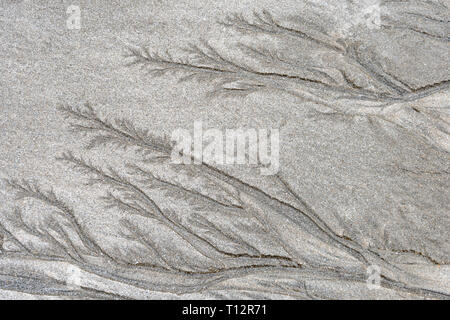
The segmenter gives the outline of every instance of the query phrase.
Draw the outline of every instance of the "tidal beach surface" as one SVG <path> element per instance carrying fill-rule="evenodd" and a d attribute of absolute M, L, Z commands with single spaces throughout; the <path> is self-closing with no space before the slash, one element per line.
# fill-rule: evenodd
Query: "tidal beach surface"
<path fill-rule="evenodd" d="M 428 299 L 447 300 L 450 296 L 450 137 L 450 3 L 444 0 L 364 1 L 300 0 L 220 0 L 26 1 L 0 0 L 0 299 L 296 299 Z"/>

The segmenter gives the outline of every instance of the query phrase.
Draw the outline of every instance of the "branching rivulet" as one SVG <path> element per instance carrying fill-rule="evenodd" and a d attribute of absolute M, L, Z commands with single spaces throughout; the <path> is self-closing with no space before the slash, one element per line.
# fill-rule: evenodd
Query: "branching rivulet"
<path fill-rule="evenodd" d="M 285 92 L 319 104 L 339 113 L 378 114 L 388 105 L 416 100 L 450 88 L 450 81 L 446 79 L 419 87 L 415 87 L 399 77 L 387 71 L 380 59 L 371 53 L 370 44 L 342 36 L 337 38 L 327 33 L 326 27 L 319 22 L 304 24 L 291 22 L 296 21 L 304 22 L 302 17 L 294 17 L 287 21 L 280 20 L 264 9 L 262 12 L 254 12 L 252 19 L 240 14 L 234 14 L 227 17 L 221 24 L 245 33 L 250 33 L 254 35 L 265 34 L 273 38 L 273 42 L 264 46 L 245 43 L 245 39 L 236 45 L 235 57 L 223 54 L 216 48 L 205 41 L 181 50 L 181 57 L 177 58 L 167 51 L 163 53 L 152 52 L 149 48 L 129 48 L 130 65 L 140 65 L 151 75 L 160 76 L 170 73 L 180 73 L 180 81 L 192 80 L 215 83 L 212 95 L 247 95 L 254 92 L 264 90 Z M 387 28 L 399 28 L 398 25 L 403 24 L 402 28 L 443 41 L 448 43 L 448 30 L 445 21 L 433 21 L 435 28 L 447 34 L 442 36 L 431 34 L 403 23 L 404 12 L 399 9 L 390 16 L 382 19 L 383 23 L 377 32 L 383 32 Z M 281 39 L 294 48 L 299 48 L 297 53 L 288 55 L 275 45 Z M 249 59 L 254 62 L 244 62 Z M 422 28 L 430 27 L 425 24 Z"/>
<path fill-rule="evenodd" d="M 337 235 L 287 183 L 280 175 L 277 179 L 295 199 L 295 203 L 288 203 L 219 169 L 207 164 L 173 166 L 179 175 L 190 175 L 203 178 L 209 189 L 217 191 L 210 193 L 200 186 L 188 186 L 177 180 L 165 178 L 148 166 L 149 162 L 163 167 L 170 159 L 170 146 L 165 139 L 159 138 L 125 120 L 110 121 L 99 116 L 90 104 L 79 107 L 61 107 L 61 111 L 71 120 L 71 129 L 87 137 L 86 149 L 113 147 L 120 160 L 120 150 L 134 151 L 142 159 L 131 164 L 124 160 L 123 168 L 96 165 L 68 151 L 58 158 L 88 177 L 87 186 L 103 189 L 105 193 L 100 199 L 108 210 L 118 210 L 128 217 L 121 220 L 119 236 L 127 246 L 127 250 L 118 247 L 112 248 L 94 237 L 94 232 L 79 222 L 76 212 L 51 190 L 47 191 L 38 185 L 25 181 L 10 180 L 8 184 L 21 199 L 27 198 L 43 203 L 50 211 L 39 227 L 28 224 L 22 217 L 21 211 L 17 209 L 6 224 L 2 224 L 1 229 L 7 240 L 14 243 L 17 250 L 4 252 L 3 255 L 66 262 L 78 266 L 81 270 L 133 285 L 137 285 L 157 291 L 160 285 L 152 280 L 157 275 L 171 274 L 179 276 L 178 293 L 195 292 L 201 287 L 210 290 L 234 277 L 252 273 L 258 274 L 281 270 L 288 276 L 297 271 L 308 277 L 341 279 L 347 277 L 364 285 L 365 267 L 375 262 L 383 267 L 385 279 L 383 283 L 385 287 L 426 295 L 439 294 L 413 288 L 416 280 L 349 238 Z M 36 248 L 24 242 L 17 229 L 47 245 L 42 248 Z M 298 289 L 286 288 L 284 294 L 297 295 Z M 167 207 L 168 199 L 178 203 L 177 209 Z M 164 244 L 158 239 L 164 234 L 172 240 Z M 301 292 L 308 297 L 306 289 Z M 341 274 L 344 267 L 347 275 Z"/>

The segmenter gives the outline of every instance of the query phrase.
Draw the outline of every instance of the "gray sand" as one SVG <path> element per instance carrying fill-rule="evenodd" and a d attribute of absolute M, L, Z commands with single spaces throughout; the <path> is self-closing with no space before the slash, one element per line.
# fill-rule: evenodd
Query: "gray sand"
<path fill-rule="evenodd" d="M 0 179 L 0 299 L 94 298 L 185 299 L 444 299 L 450 298 L 449 240 L 450 64 L 450 5 L 446 0 L 420 1 L 255 0 L 239 1 L 174 0 L 80 1 L 22 1 L 0 0 Z M 204 129 L 278 129 L 280 133 L 279 170 L 275 175 L 260 175 L 261 165 L 223 165 L 205 162 L 195 165 L 170 164 L 171 143 L 167 140 L 177 128 L 192 130 L 196 121 L 202 121 Z M 73 4 L 80 8 L 80 29 L 68 29 L 66 9 Z"/>

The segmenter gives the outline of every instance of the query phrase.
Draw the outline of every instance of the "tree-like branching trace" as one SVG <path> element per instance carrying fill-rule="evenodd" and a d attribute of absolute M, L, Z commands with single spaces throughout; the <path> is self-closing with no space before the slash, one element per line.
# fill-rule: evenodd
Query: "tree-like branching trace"
<path fill-rule="evenodd" d="M 14 243 L 16 250 L 2 254 L 17 256 L 26 256 L 53 261 L 66 261 L 78 266 L 84 270 L 134 284 L 133 277 L 123 279 L 128 269 L 137 268 L 145 275 L 145 270 L 188 276 L 210 276 L 206 278 L 198 278 L 200 282 L 211 281 L 216 284 L 239 275 L 266 270 L 307 270 L 323 277 L 342 277 L 339 272 L 343 265 L 335 255 L 342 255 L 353 272 L 347 276 L 364 281 L 364 267 L 375 261 L 386 266 L 385 286 L 408 291 L 418 291 L 409 287 L 398 278 L 389 278 L 395 267 L 387 264 L 375 253 L 362 247 L 350 238 L 337 235 L 288 184 L 281 175 L 276 176 L 279 182 L 295 199 L 295 203 L 291 204 L 277 198 L 208 164 L 174 166 L 180 175 L 186 174 L 207 177 L 211 187 L 227 193 L 228 199 L 205 193 L 205 189 L 188 187 L 177 181 L 167 180 L 146 166 L 149 158 L 157 157 L 159 166 L 170 160 L 170 143 L 134 126 L 131 122 L 119 119 L 111 121 L 101 117 L 89 103 L 79 107 L 60 107 L 61 111 L 71 120 L 69 129 L 87 137 L 86 149 L 112 147 L 118 150 L 132 151 L 142 159 L 134 163 L 124 162 L 125 173 L 109 165 L 98 166 L 68 151 L 57 158 L 88 177 L 86 186 L 102 188 L 106 193 L 100 197 L 105 209 L 122 211 L 129 218 L 123 218 L 118 236 L 128 243 L 126 253 L 108 246 L 93 237 L 70 206 L 54 192 L 29 181 L 8 180 L 7 184 L 15 191 L 18 199 L 31 199 L 45 205 L 51 214 L 47 215 L 39 227 L 29 224 L 22 216 L 22 211 L 18 208 L 10 215 L 9 222 L 0 226 L 7 240 Z M 188 216 L 161 203 L 161 195 L 186 207 L 190 213 Z M 36 248 L 15 234 L 19 230 L 35 238 L 46 246 Z M 162 231 L 174 239 L 174 245 L 164 246 L 158 239 Z M 195 261 L 186 256 L 186 248 L 194 251 Z M 231 217 L 234 221 L 232 229 L 222 222 Z M 288 224 L 290 229 L 289 238 L 281 235 Z M 160 233 L 150 234 L 148 226 L 154 226 Z M 105 266 L 113 266 L 114 271 L 103 274 Z M 222 217 L 218 220 L 210 217 L 213 212 Z M 152 290 L 154 285 L 148 279 L 147 287 Z M 430 295 L 438 294 L 419 290 L 421 294 Z M 146 220 L 143 226 L 135 217 Z M 290 289 L 285 294 L 296 294 Z M 310 240 L 298 242 L 302 237 Z M 321 247 L 324 251 L 318 252 L 316 247 Z M 263 248 L 274 247 L 276 251 Z"/>
<path fill-rule="evenodd" d="M 246 95 L 262 90 L 281 91 L 325 106 L 341 113 L 351 113 L 356 111 L 344 101 L 352 100 L 353 105 L 370 107 L 368 113 L 373 107 L 381 109 L 394 103 L 413 101 L 444 90 L 448 90 L 450 83 L 448 79 L 420 87 L 414 87 L 388 71 L 377 57 L 368 55 L 368 44 L 345 37 L 336 38 L 329 35 L 317 25 L 304 31 L 298 26 L 290 26 L 280 21 L 264 9 L 262 12 L 254 12 L 253 19 L 240 14 L 229 15 L 221 24 L 245 33 L 264 34 L 279 38 L 294 47 L 299 47 L 297 56 L 286 56 L 280 48 L 269 49 L 265 46 L 257 46 L 246 44 L 244 40 L 236 46 L 237 50 L 234 55 L 240 58 L 231 58 L 204 40 L 198 45 L 193 44 L 187 48 L 181 49 L 181 57 L 177 58 L 167 51 L 163 53 L 153 52 L 148 48 L 129 48 L 129 65 L 138 65 L 151 75 L 160 76 L 170 73 L 180 73 L 180 81 L 193 80 L 203 82 L 216 83 L 211 95 Z M 307 62 L 311 52 L 316 54 L 314 63 Z M 387 19 L 382 28 L 395 27 L 389 23 Z M 251 58 L 255 63 L 243 63 L 244 58 Z M 445 20 L 439 23 L 445 28 Z M 321 56 L 326 56 L 328 61 L 322 60 Z M 300 16 L 292 19 L 302 21 Z M 312 49 L 305 53 L 304 47 Z M 359 107 L 358 112 L 365 113 Z"/>

